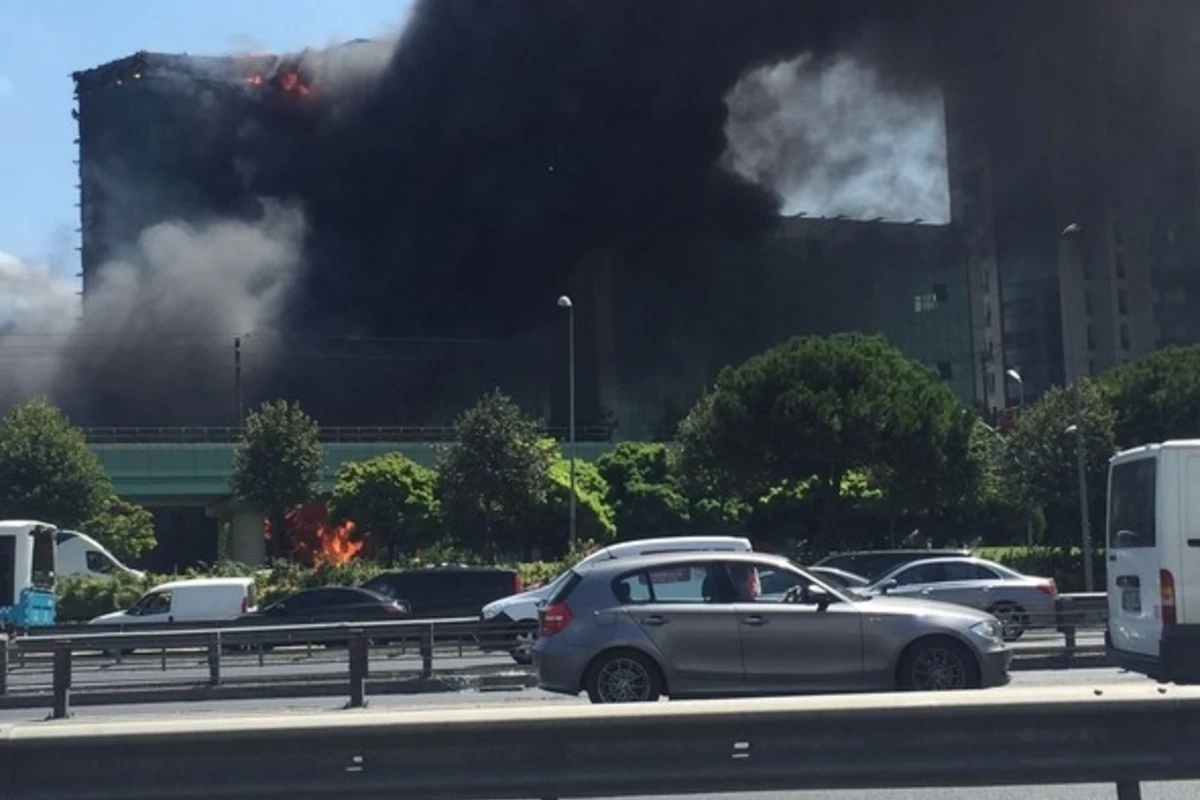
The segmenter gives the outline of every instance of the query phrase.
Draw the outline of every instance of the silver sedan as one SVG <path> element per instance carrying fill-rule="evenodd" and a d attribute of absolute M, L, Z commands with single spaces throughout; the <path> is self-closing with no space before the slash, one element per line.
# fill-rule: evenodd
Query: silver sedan
<path fill-rule="evenodd" d="M 1017 641 L 1029 628 L 1050 627 L 1057 624 L 1056 604 L 1057 590 L 1054 579 L 1026 575 L 994 562 L 972 557 L 946 557 L 911 562 L 895 569 L 867 588 L 865 592 L 898 597 L 916 597 L 963 605 L 987 611 L 1003 624 L 1003 635 L 1006 641 Z"/>
<path fill-rule="evenodd" d="M 1000 624 L 990 615 L 968 608 L 929 601 L 884 597 L 857 597 L 822 582 L 784 558 L 753 553 L 680 553 L 603 562 L 573 571 L 540 611 L 541 628 L 533 656 L 541 688 L 567 694 L 587 693 L 592 702 L 653 701 L 664 695 L 676 698 L 907 689 L 936 690 L 979 688 L 1006 684 L 1012 653 L 1002 640 Z M 765 578 L 773 592 L 762 591 Z"/>

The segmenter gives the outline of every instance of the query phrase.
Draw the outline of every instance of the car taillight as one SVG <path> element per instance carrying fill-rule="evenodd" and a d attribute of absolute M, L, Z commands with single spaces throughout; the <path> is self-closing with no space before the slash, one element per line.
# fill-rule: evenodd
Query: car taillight
<path fill-rule="evenodd" d="M 241 613 L 244 614 L 248 613 L 249 605 L 248 597 L 244 595 L 241 601 Z"/>
<path fill-rule="evenodd" d="M 523 583 L 519 573 L 514 573 L 513 580 L 513 594 L 520 594 L 523 590 Z"/>
<path fill-rule="evenodd" d="M 1162 622 L 1164 626 L 1175 625 L 1177 620 L 1176 607 L 1175 589 L 1173 576 L 1169 570 L 1162 569 L 1159 574 L 1159 578 Z"/>
<path fill-rule="evenodd" d="M 386 606 L 386 609 L 389 614 L 403 615 L 409 613 L 409 608 L 405 604 L 398 602 L 393 602 Z"/>
<path fill-rule="evenodd" d="M 1051 580 L 1049 582 L 1037 585 L 1037 588 L 1041 591 L 1053 597 L 1058 596 L 1057 587 L 1055 581 Z"/>
<path fill-rule="evenodd" d="M 571 623 L 573 616 L 569 607 L 564 603 L 559 603 L 539 610 L 540 625 L 539 630 L 539 636 L 544 637 L 551 636 L 563 630 Z"/>

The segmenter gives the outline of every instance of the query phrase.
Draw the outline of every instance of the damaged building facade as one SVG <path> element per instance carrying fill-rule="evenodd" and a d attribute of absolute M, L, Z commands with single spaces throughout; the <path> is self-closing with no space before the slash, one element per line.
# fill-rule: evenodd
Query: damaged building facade
<path fill-rule="evenodd" d="M 251 382 L 238 382 L 229 331 L 229 372 L 214 379 L 228 383 L 229 400 L 187 424 L 236 425 L 235 385 L 246 385 L 245 406 L 276 396 L 296 397 L 325 425 L 443 426 L 482 393 L 498 386 L 552 426 L 566 425 L 567 318 L 554 302 L 564 292 L 574 299 L 578 340 L 578 423 L 588 438 L 663 438 L 721 368 L 795 335 L 852 330 L 881 333 L 938 374 L 965 401 L 994 416 L 1050 388 L 1172 344 L 1200 342 L 1195 306 L 1200 299 L 1200 163 L 1190 138 L 1161 123 L 1172 104 L 1164 73 L 1169 54 L 1188 50 L 1163 18 L 1131 12 L 1140 26 L 1110 26 L 1085 16 L 1062 25 L 1049 21 L 1035 42 L 1017 14 L 1008 30 L 980 17 L 989 30 L 955 34 L 967 42 L 988 42 L 986 55 L 945 64 L 941 84 L 945 101 L 951 224 L 783 217 L 746 235 L 692 233 L 598 245 L 584 253 L 566 250 L 560 275 L 533 275 L 487 307 L 499 284 L 447 275 L 436 260 L 413 265 L 412 252 L 486 252 L 496 231 L 454 218 L 435 230 L 413 230 L 401 215 L 370 227 L 340 220 L 341 203 L 317 197 L 338 174 L 334 168 L 307 182 L 270 169 L 273 151 L 323 137 L 322 87 L 276 57 L 201 58 L 143 53 L 77 74 L 84 304 L 104 265 L 145 228 L 163 220 L 253 216 L 262 196 L 301 196 L 313 228 L 307 243 L 314 260 L 348 240 L 369 281 L 352 289 L 338 283 L 327 263 L 289 314 L 281 350 Z M 88 424 L 176 424 L 178 420 L 140 419 L 143 409 L 95 410 Z M 419 183 L 391 187 L 419 204 L 424 187 L 449 177 L 434 170 Z M 1148 60 L 1135 44 L 1150 36 L 1164 41 L 1160 61 Z M 497 256 L 496 272 L 522 270 L 511 249 Z M 1170 58 L 1179 77 L 1186 77 L 1197 59 Z M 1021 374 L 1024 392 L 1007 374 Z M 1061 235 L 1074 222 L 1079 236 Z"/>

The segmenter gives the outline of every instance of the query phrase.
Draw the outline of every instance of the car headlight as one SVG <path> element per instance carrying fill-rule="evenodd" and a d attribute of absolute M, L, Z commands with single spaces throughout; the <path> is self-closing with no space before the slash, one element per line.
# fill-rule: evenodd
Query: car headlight
<path fill-rule="evenodd" d="M 970 628 L 971 632 L 983 638 L 995 641 L 1002 641 L 1002 630 L 1001 625 L 996 621 L 988 620 L 977 623 Z"/>

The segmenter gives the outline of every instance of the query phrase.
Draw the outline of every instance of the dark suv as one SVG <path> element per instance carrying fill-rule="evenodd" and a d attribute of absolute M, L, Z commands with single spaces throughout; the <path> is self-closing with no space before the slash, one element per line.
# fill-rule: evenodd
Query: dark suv
<path fill-rule="evenodd" d="M 896 549 L 886 550 L 839 553 L 828 556 L 812 565 L 835 568 L 858 575 L 872 583 L 898 567 L 914 561 L 933 558 L 970 556 L 970 551 L 958 549 Z"/>
<path fill-rule="evenodd" d="M 377 576 L 366 582 L 363 587 L 407 604 L 411 612 L 409 618 L 478 617 L 483 606 L 497 599 L 520 592 L 522 588 L 520 576 L 515 570 L 489 567 L 449 566 L 438 566 L 386 573 Z"/>

